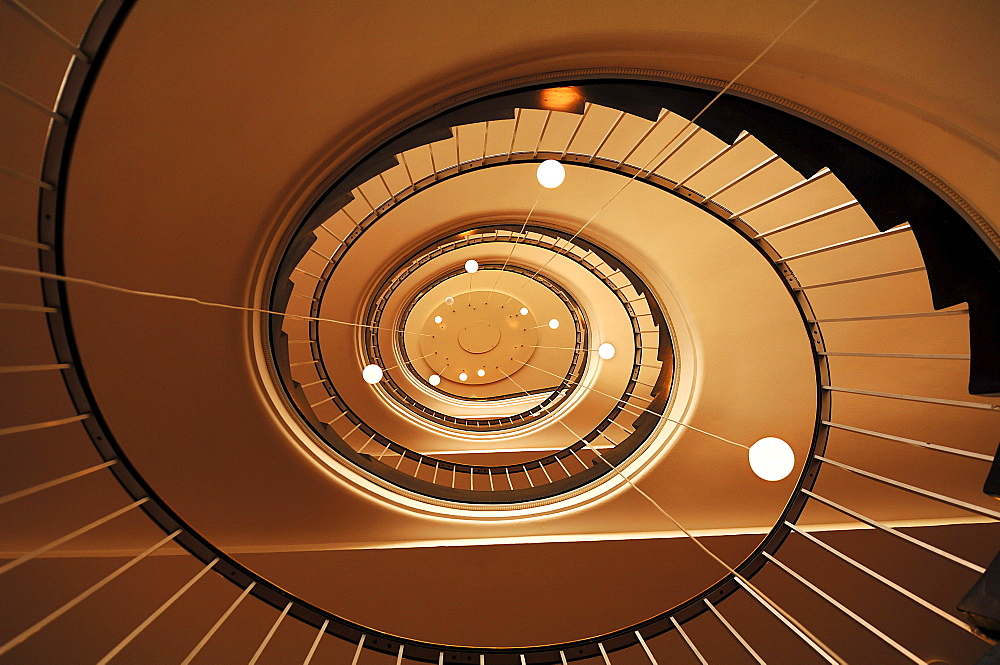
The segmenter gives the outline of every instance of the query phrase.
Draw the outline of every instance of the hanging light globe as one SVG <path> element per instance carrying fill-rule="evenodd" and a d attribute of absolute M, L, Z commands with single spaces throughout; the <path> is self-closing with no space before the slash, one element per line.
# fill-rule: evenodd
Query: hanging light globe
<path fill-rule="evenodd" d="M 429 383 L 433 386 L 438 386 L 441 381 L 441 377 L 436 374 L 431 374 L 428 379 Z"/>
<path fill-rule="evenodd" d="M 548 322 L 548 326 L 549 328 L 554 330 L 558 328 L 560 324 L 558 320 L 553 318 Z"/>
<path fill-rule="evenodd" d="M 465 264 L 465 271 L 470 274 L 477 272 L 479 268 L 479 265 L 477 261 L 473 259 L 469 259 Z"/>
<path fill-rule="evenodd" d="M 598 353 L 599 357 L 605 360 L 608 360 L 614 357 L 615 353 L 615 348 L 612 344 L 608 343 L 602 343 L 598 348 Z"/>
<path fill-rule="evenodd" d="M 565 170 L 563 165 L 557 160 L 544 160 L 538 167 L 536 171 L 536 177 L 539 183 L 544 187 L 550 189 L 556 188 L 562 184 L 565 178 Z"/>
<path fill-rule="evenodd" d="M 766 437 L 759 440 L 749 448 L 749 461 L 752 471 L 759 477 L 768 481 L 778 481 L 787 477 L 793 469 L 795 464 L 794 452 L 784 440 L 776 437 Z"/>
<path fill-rule="evenodd" d="M 378 365 L 370 364 L 363 368 L 362 377 L 366 383 L 373 384 L 378 383 L 383 377 L 383 370 Z"/>

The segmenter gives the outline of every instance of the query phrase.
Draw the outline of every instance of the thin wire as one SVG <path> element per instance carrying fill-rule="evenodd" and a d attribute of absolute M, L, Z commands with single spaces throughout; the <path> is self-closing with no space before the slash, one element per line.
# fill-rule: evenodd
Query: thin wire
<path fill-rule="evenodd" d="M 361 328 L 375 329 L 406 333 L 406 331 L 320 317 L 307 316 L 257 308 L 206 301 L 191 297 L 143 291 L 110 285 L 95 281 L 33 270 L 0 266 L 0 271 L 89 286 L 95 288 L 137 296 L 193 303 L 202 306 L 280 316 L 301 320 L 322 322 Z M 600 451 L 578 435 L 560 418 L 559 424 L 590 448 L 595 455 L 679 529 L 707 555 L 718 563 L 730 573 L 739 578 L 839 662 L 845 662 L 789 614 L 778 606 L 734 569 L 710 550 L 685 528 L 654 499 L 640 488 L 618 468 L 603 457 Z M 664 147 L 627 181 L 574 233 L 569 242 L 575 240 L 600 213 L 609 205 L 665 150 L 724 94 L 780 40 L 785 34 L 820 1 L 813 0 L 772 42 L 719 91 L 713 99 L 682 127 Z M 628 404 L 666 420 L 741 447 L 746 446 L 665 417 L 651 410 Z M 620 403 L 625 401 L 587 386 L 581 386 L 590 391 L 604 395 Z M 553 255 L 531 276 L 532 281 L 553 259 Z M 501 269 L 502 274 L 517 244 L 516 239 Z M 522 234 L 538 201 L 537 197 L 522 227 Z M 501 372 L 527 395 L 526 391 L 506 372 Z M 491 297 L 500 278 L 499 274 L 487 300 Z M 550 373 L 528 363 L 524 363 L 529 366 Z"/>
<path fill-rule="evenodd" d="M 515 239 L 503 264 L 498 273 L 497 277 L 486 299 L 486 304 L 488 304 L 490 299 L 495 291 L 503 272 L 506 268 L 513 253 L 521 237 L 524 233 L 527 225 L 540 199 L 543 190 L 539 190 L 538 194 L 527 215 L 518 234 Z"/>
<path fill-rule="evenodd" d="M 40 271 L 0 265 L 0 272 L 25 275 L 69 283 L 85 285 L 95 288 L 144 297 L 172 300 L 197 304 L 203 306 L 281 316 L 294 319 L 336 324 L 368 329 L 387 330 L 393 332 L 423 336 L 428 334 L 344 321 L 321 317 L 315 317 L 263 309 L 206 301 L 191 297 L 144 291 L 115 286 L 95 281 Z M 751 68 L 800 20 L 820 1 L 814 0 L 790 23 L 749 63 L 732 79 L 692 118 L 666 143 L 664 147 L 616 191 L 571 237 L 567 242 L 572 243 L 602 211 L 658 157 L 689 127 L 703 114 Z M 503 303 L 509 302 L 528 282 L 533 280 L 557 255 L 553 254 Z M 530 212 L 524 226 L 530 218 Z"/>
<path fill-rule="evenodd" d="M 820 640 L 791 615 L 772 600 L 757 587 L 722 559 L 705 546 L 700 540 L 684 527 L 654 499 L 640 488 L 617 467 L 604 458 L 600 451 L 585 440 L 580 437 L 560 419 L 558 422 L 579 439 L 614 472 L 618 475 L 633 489 L 641 495 L 655 508 L 669 520 L 708 556 L 741 581 L 763 599 L 831 657 L 843 665 L 848 665 L 842 658 Z"/>
<path fill-rule="evenodd" d="M 145 297 L 188 302 L 204 306 L 280 316 L 301 320 L 329 323 L 369 329 L 388 330 L 392 332 L 422 336 L 431 336 L 426 334 L 326 318 L 293 314 L 270 310 L 205 301 L 195 298 L 124 288 L 86 279 L 8 266 L 0 266 L 0 272 L 25 275 L 69 283 L 79 284 L 116 292 Z M 751 68 L 795 25 L 821 0 L 814 0 L 783 29 L 770 43 L 733 78 L 692 118 L 640 169 L 631 177 L 573 234 L 567 243 L 572 243 L 602 211 L 658 157 L 746 73 Z M 528 280 L 533 280 L 557 255 L 552 254 Z M 522 233 L 537 203 L 538 197 L 522 227 Z M 504 303 L 508 302 L 526 285 L 526 281 Z M 515 117 L 515 134 L 520 112 Z M 516 245 L 511 247 L 511 254 Z"/>
<path fill-rule="evenodd" d="M 69 283 L 89 286 L 100 289 L 144 297 L 185 302 L 211 307 L 233 310 L 275 315 L 301 320 L 323 322 L 362 328 L 380 330 L 422 336 L 432 336 L 424 333 L 387 328 L 320 317 L 315 317 L 284 312 L 206 301 L 191 297 L 174 295 L 131 289 L 107 284 L 87 279 L 73 277 L 40 271 L 0 265 L 0 272 L 25 275 Z"/>
<path fill-rule="evenodd" d="M 560 418 L 556 421 L 561 425 L 574 437 L 586 446 L 629 486 L 641 495 L 654 507 L 669 520 L 706 554 L 751 589 L 822 649 L 832 658 L 842 665 L 848 664 L 841 658 L 800 623 L 736 570 L 706 547 L 698 538 L 685 528 L 654 499 L 639 487 L 616 466 L 603 457 L 602 453 L 588 441 L 581 437 Z M 512 376 L 505 374 L 523 393 L 528 394 Z"/>
<path fill-rule="evenodd" d="M 646 171 L 647 167 L 665 151 L 690 127 L 751 68 L 778 43 L 782 37 L 808 13 L 821 0 L 814 0 L 801 12 L 751 61 L 717 93 L 700 111 L 684 124 L 668 142 L 632 176 L 603 204 L 597 210 L 573 235 L 568 242 L 573 242 L 606 207 L 611 203 L 633 182 Z M 557 256 L 553 253 L 528 280 L 532 280 Z M 527 283 L 526 281 L 515 291 L 515 295 Z M 661 165 L 654 167 L 653 171 Z"/>
<path fill-rule="evenodd" d="M 588 386 L 584 385 L 577 380 L 565 379 L 567 383 L 574 384 L 591 392 L 596 393 L 614 400 L 626 406 L 631 407 L 656 416 L 666 421 L 680 426 L 706 435 L 712 438 L 749 450 L 750 446 L 737 442 L 690 425 L 667 417 L 662 414 L 652 410 L 633 404 L 625 399 L 617 398 L 612 395 Z M 565 378 L 528 362 L 524 362 L 525 365 L 546 373 L 552 376 L 560 379 Z M 644 397 L 630 393 L 622 393 L 630 397 L 635 397 L 641 399 L 645 399 Z M 631 412 L 625 411 L 631 415 L 642 415 Z"/>
<path fill-rule="evenodd" d="M 778 605 L 736 570 L 706 547 L 700 540 L 684 527 L 653 498 L 639 487 L 616 466 L 604 458 L 603 454 L 587 440 L 580 436 L 560 418 L 557 422 L 565 428 L 570 434 L 587 447 L 606 465 L 634 490 L 642 496 L 655 508 L 669 520 L 706 554 L 760 596 L 765 602 L 771 606 L 837 662 L 843 665 L 848 665 L 843 659 L 814 635 L 792 616 Z M 528 394 L 522 386 L 512 377 L 501 370 L 523 393 Z"/>
<path fill-rule="evenodd" d="M 435 351 L 416 358 L 409 358 L 406 360 L 393 366 L 384 368 L 383 371 L 388 371 L 399 367 L 405 364 L 409 364 L 416 360 L 420 360 L 427 357 L 435 355 L 439 352 Z"/>

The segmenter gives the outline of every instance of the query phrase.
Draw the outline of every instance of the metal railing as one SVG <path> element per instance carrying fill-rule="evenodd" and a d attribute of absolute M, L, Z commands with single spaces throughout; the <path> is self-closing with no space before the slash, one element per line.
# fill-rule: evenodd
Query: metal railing
<path fill-rule="evenodd" d="M 629 663 L 639 658 L 655 665 L 670 648 L 661 641 L 651 643 L 656 636 L 673 630 L 682 637 L 684 647 L 704 664 L 708 650 L 684 625 L 702 615 L 726 631 L 755 662 L 765 663 L 768 643 L 755 643 L 736 627 L 717 606 L 722 598 L 736 592 L 755 602 L 760 612 L 771 614 L 806 646 L 828 662 L 837 662 L 828 647 L 818 644 L 739 577 L 728 577 L 691 601 L 640 624 L 586 640 L 543 647 L 500 649 L 444 646 L 377 633 L 330 614 L 282 590 L 240 564 L 205 540 L 160 500 L 113 439 L 85 382 L 64 308 L 67 293 L 57 278 L 42 278 L 42 301 L 0 303 L 0 311 L 25 319 L 17 324 L 22 335 L 51 331 L 55 358 L 25 358 L 2 378 L 14 382 L 37 371 L 59 371 L 76 411 L 56 418 L 5 425 L 0 431 L 4 445 L 17 445 L 20 437 L 41 431 L 56 438 L 72 427 L 85 430 L 104 461 L 0 496 L 1 510 L 56 487 L 74 488 L 81 479 L 109 471 L 131 495 L 131 502 L 7 562 L 0 570 L 1 574 L 129 511 L 141 510 L 165 532 L 141 552 L 70 599 L 53 598 L 53 610 L 0 644 L 3 659 L 30 640 L 39 640 L 52 623 L 104 589 L 100 603 L 128 602 L 127 589 L 109 598 L 106 587 L 131 571 L 130 584 L 143 583 L 134 568 L 162 548 L 176 542 L 202 563 L 195 574 L 123 637 L 111 636 L 115 626 L 99 626 L 109 634 L 108 650 L 98 663 L 112 662 L 177 600 L 212 571 L 232 581 L 238 589 L 232 602 L 183 660 L 189 664 L 248 597 L 272 606 L 277 616 L 264 633 L 246 638 L 257 646 L 251 662 L 258 660 L 287 616 L 312 625 L 317 631 L 301 649 L 308 664 L 328 633 L 356 645 L 352 665 L 363 665 L 363 648 L 411 661 L 489 665 L 545 665 L 595 657 L 610 665 L 620 649 L 631 649 Z M 810 486 L 822 466 L 926 500 L 936 501 L 992 520 L 1000 517 L 995 511 L 838 460 L 815 444 L 798 487 L 778 526 L 752 557 L 737 568 L 748 577 L 767 562 L 808 588 L 815 595 L 910 661 L 924 662 L 916 650 L 877 627 L 877 620 L 852 609 L 776 552 L 789 532 L 899 594 L 901 603 L 913 603 L 929 611 L 942 626 L 979 638 L 954 615 L 797 525 L 796 520 L 805 500 L 819 502 L 885 534 L 885 548 L 896 547 L 903 558 L 912 546 L 934 553 L 944 562 L 977 573 L 983 567 L 842 505 L 845 499 L 829 497 Z M 115 33 L 126 17 L 132 3 L 106 0 L 99 5 L 85 35 L 78 43 L 58 33 L 42 18 L 16 0 L 2 0 L 25 21 L 24 25 L 69 54 L 69 68 L 55 107 L 51 109 L 4 84 L 3 92 L 50 119 L 41 173 L 38 177 L 0 166 L 0 174 L 39 191 L 38 239 L 0 237 L 0 241 L 37 250 L 43 272 L 61 275 L 61 231 L 65 176 L 81 111 Z M 924 449 L 930 466 L 942 455 L 967 457 L 979 462 L 993 460 L 990 455 L 889 433 L 883 433 L 832 420 L 833 393 L 849 393 L 856 398 L 918 402 L 941 408 L 973 409 L 989 416 L 1000 411 L 997 404 L 835 386 L 829 379 L 828 355 L 816 357 L 821 370 L 821 445 L 831 428 Z M 819 325 L 829 321 L 871 324 L 901 317 L 916 326 L 929 315 L 965 316 L 959 311 L 821 318 L 808 306 L 805 291 L 861 281 L 886 279 L 921 268 L 857 275 L 820 284 L 800 285 L 788 265 L 795 257 L 778 255 L 750 225 L 712 200 L 704 203 L 707 210 L 733 223 L 770 258 L 802 308 L 806 327 L 820 353 L 824 352 Z M 540 134 L 531 158 L 553 155 L 633 176 L 643 168 L 620 159 L 570 153 L 576 130 L 563 151 L 545 152 Z M 654 174 L 646 174 L 650 183 L 686 195 L 684 186 Z M 604 146 L 619 125 L 617 121 L 601 141 Z M 671 154 L 676 154 L 697 132 L 696 128 Z M 655 124 L 638 142 L 653 139 Z M 814 251 L 837 252 L 835 246 Z M 580 116 L 577 131 L 589 115 Z M 858 242 L 878 241 L 864 236 Z"/>
<path fill-rule="evenodd" d="M 417 491 L 434 492 L 425 482 L 459 492 L 446 492 L 448 498 L 494 503 L 535 499 L 567 491 L 569 478 L 582 485 L 610 472 L 606 465 L 596 463 L 593 446 L 622 449 L 605 452 L 606 459 L 623 461 L 644 444 L 655 429 L 655 419 L 643 418 L 640 425 L 635 424 L 645 412 L 662 412 L 667 402 L 672 374 L 672 355 L 667 327 L 659 305 L 651 299 L 651 290 L 626 265 L 581 239 L 567 244 L 568 233 L 547 230 L 532 224 L 521 231 L 515 226 L 497 226 L 464 232 L 459 239 L 435 241 L 419 258 L 403 261 L 404 269 L 386 279 L 374 297 L 365 320 L 371 326 L 363 336 L 367 358 L 382 367 L 388 366 L 378 347 L 384 305 L 399 284 L 428 261 L 460 248 L 481 243 L 513 243 L 542 248 L 568 258 L 587 269 L 617 297 L 633 329 L 635 351 L 629 380 L 603 420 L 581 439 L 572 438 L 560 451 L 527 462 L 498 466 L 460 464 L 415 451 L 382 435 L 357 416 L 338 392 L 322 358 L 318 324 L 309 325 L 306 336 L 292 328 L 283 327 L 283 345 L 302 344 L 313 360 L 290 362 L 279 368 L 302 391 L 296 402 L 308 421 L 326 426 L 325 438 L 335 450 L 345 445 L 360 455 L 366 468 L 385 477 L 387 470 L 374 462 L 391 468 L 390 477 Z M 505 418 L 461 419 L 431 410 L 400 387 L 394 379 L 395 372 L 412 371 L 407 358 L 393 371 L 387 371 L 382 383 L 385 394 L 419 415 L 446 426 L 479 431 L 506 431 L 547 416 L 579 386 L 588 350 L 586 330 L 575 305 L 558 286 L 539 274 L 534 276 L 563 300 L 574 319 L 577 343 L 567 372 L 545 398 L 526 411 Z M 309 303 L 309 314 L 317 317 L 326 286 L 337 264 L 332 259 L 315 284 L 300 300 L 290 300 L 290 304 Z M 662 342 L 654 346 L 643 345 L 643 335 L 653 332 Z M 527 275 L 532 271 L 510 263 L 505 269 Z M 446 274 L 422 289 L 416 298 L 450 275 Z M 406 200 L 403 192 L 389 195 L 394 202 Z M 500 265 L 481 264 L 480 270 L 500 269 Z M 313 410 L 319 405 L 328 411 L 322 417 Z M 403 475 L 424 481 L 414 486 Z M 334 256 L 343 257 L 339 247 Z"/>

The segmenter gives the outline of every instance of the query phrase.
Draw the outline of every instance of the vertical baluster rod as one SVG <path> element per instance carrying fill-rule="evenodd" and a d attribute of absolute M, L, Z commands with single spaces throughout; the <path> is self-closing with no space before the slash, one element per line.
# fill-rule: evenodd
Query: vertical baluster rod
<path fill-rule="evenodd" d="M 213 568 L 219 559 L 215 558 L 197 573 L 184 585 L 151 614 L 100 660 L 96 665 L 106 665 L 157 618 L 198 581 Z"/>
<path fill-rule="evenodd" d="M 319 629 L 315 638 L 303 662 L 303 665 L 309 665 L 319 645 L 320 641 L 324 634 L 331 620 L 326 619 Z"/>
<path fill-rule="evenodd" d="M 195 646 L 187 656 L 181 663 L 181 665 L 189 665 L 197 655 L 228 618 L 251 592 L 256 585 L 256 582 L 251 582 L 233 602 L 222 615 Z"/>

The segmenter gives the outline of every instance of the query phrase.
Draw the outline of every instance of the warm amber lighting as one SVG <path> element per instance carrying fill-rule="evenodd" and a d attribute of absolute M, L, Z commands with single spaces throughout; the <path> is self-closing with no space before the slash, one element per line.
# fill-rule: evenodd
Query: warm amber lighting
<path fill-rule="evenodd" d="M 449 306 L 452 306 L 455 302 L 453 297 L 449 296 L 445 298 L 445 304 Z"/>
<path fill-rule="evenodd" d="M 585 100 L 583 95 L 578 86 L 565 86 L 544 89 L 539 92 L 539 98 L 540 104 L 544 109 L 554 111 L 582 113 Z"/>

